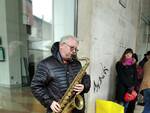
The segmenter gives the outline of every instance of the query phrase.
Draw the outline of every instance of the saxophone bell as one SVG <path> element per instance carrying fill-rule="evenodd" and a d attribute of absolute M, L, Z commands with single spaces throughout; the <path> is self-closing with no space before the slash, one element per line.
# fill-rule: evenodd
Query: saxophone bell
<path fill-rule="evenodd" d="M 78 94 L 79 95 L 77 95 L 74 97 L 72 105 L 77 109 L 80 110 L 82 110 L 84 105 L 83 98 L 82 96 Z"/>

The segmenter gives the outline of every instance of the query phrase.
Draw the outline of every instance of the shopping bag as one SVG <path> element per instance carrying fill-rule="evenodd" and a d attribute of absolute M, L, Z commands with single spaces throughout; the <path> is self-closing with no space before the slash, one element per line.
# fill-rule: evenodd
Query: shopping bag
<path fill-rule="evenodd" d="M 96 113 L 124 113 L 124 107 L 121 105 L 114 102 L 100 99 L 97 99 L 96 102 Z"/>
<path fill-rule="evenodd" d="M 137 96 L 137 94 L 135 90 L 130 91 L 132 92 L 126 92 L 124 96 L 124 98 L 125 102 L 129 102 L 135 100 Z"/>

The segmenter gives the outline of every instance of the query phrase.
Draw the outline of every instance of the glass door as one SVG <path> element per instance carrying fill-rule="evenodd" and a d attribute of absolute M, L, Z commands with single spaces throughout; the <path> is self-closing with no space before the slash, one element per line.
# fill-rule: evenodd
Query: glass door
<path fill-rule="evenodd" d="M 61 37 L 65 35 L 73 35 L 77 34 L 77 0 L 23 0 L 23 19 L 24 23 L 26 26 L 28 34 L 28 58 L 29 68 L 28 68 L 30 80 L 31 80 L 33 76 L 37 66 L 38 62 L 52 54 L 51 53 L 50 50 L 53 43 L 60 40 Z"/>

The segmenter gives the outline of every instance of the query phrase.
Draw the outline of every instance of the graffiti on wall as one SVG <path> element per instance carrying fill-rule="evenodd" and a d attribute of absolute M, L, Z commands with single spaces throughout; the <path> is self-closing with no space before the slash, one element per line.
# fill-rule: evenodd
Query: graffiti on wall
<path fill-rule="evenodd" d="M 93 81 L 94 87 L 94 92 L 98 92 L 100 90 L 102 83 L 102 82 L 106 75 L 107 77 L 109 70 L 109 69 L 101 63 L 100 64 L 100 74 L 98 75 L 98 79 Z"/>

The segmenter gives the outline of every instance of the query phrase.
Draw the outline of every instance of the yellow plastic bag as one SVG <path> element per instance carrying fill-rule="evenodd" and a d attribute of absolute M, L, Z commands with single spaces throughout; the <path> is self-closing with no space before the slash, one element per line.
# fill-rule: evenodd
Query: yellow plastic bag
<path fill-rule="evenodd" d="M 123 106 L 111 101 L 101 100 L 102 99 L 97 99 L 96 102 L 96 113 L 124 113 L 124 107 Z"/>

